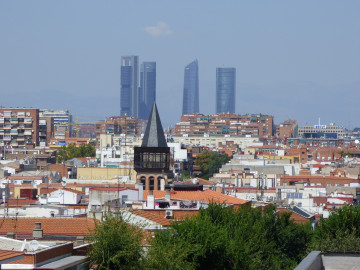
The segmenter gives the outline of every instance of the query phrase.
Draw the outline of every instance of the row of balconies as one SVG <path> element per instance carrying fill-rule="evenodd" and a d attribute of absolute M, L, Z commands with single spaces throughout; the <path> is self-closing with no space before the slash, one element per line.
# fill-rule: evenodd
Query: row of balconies
<path fill-rule="evenodd" d="M 24 135 L 32 135 L 32 130 L 10 130 L 10 133 L 9 130 L 1 129 L 0 130 L 0 135 L 19 135 L 17 134 Z"/>
<path fill-rule="evenodd" d="M 32 123 L 33 119 L 30 117 L 25 118 L 25 116 L 12 117 L 8 116 L 3 116 L 5 117 L 0 117 L 0 122 L 12 121 L 17 122 L 20 120 L 24 120 L 24 122 L 28 122 Z"/>
<path fill-rule="evenodd" d="M 0 138 L 0 146 L 18 146 L 26 144 L 32 144 L 34 143 L 30 140 L 1 140 Z"/>
<path fill-rule="evenodd" d="M 33 128 L 33 126 L 29 124 L 24 125 L 22 124 L 23 125 L 7 124 L 8 123 L 2 124 L 0 122 L 0 128 L 9 129 L 29 129 Z"/>

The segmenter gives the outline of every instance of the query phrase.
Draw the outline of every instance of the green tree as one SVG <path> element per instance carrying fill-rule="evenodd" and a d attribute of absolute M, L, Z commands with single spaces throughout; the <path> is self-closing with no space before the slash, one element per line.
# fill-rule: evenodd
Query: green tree
<path fill-rule="evenodd" d="M 332 212 L 328 219 L 321 218 L 318 226 L 315 231 L 312 246 L 312 250 L 331 251 L 360 251 L 360 207 L 357 205 L 349 206 L 351 205 L 346 205 Z"/>
<path fill-rule="evenodd" d="M 157 269 L 199 269 L 293 269 L 306 254 L 307 248 L 311 240 L 311 231 L 310 224 L 300 225 L 293 222 L 287 213 L 275 214 L 273 206 L 265 209 L 253 209 L 249 207 L 242 207 L 236 210 L 219 205 L 212 204 L 206 209 L 201 209 L 198 215 L 179 223 L 175 223 L 169 230 L 157 232 L 148 256 L 149 264 L 155 267 L 148 269 L 156 269 L 156 266 L 163 265 L 167 267 Z M 176 258 L 176 250 L 181 250 L 181 255 Z"/>
<path fill-rule="evenodd" d="M 141 241 L 143 237 L 141 230 L 136 227 L 128 225 L 120 215 L 111 216 L 107 214 L 102 222 L 96 222 L 96 226 L 89 239 L 92 243 L 91 249 L 88 256 L 92 265 L 97 265 L 97 269 L 101 270 L 128 269 L 140 269 L 142 252 Z"/>
<path fill-rule="evenodd" d="M 93 142 L 91 142 L 87 144 L 82 144 L 79 146 L 74 145 L 76 144 L 70 144 L 66 146 L 63 146 L 58 150 L 57 155 L 57 161 L 60 163 L 64 161 L 72 159 L 78 157 L 94 157 L 95 155 L 95 147 Z"/>
<path fill-rule="evenodd" d="M 214 173 L 218 172 L 219 168 L 230 160 L 230 158 L 228 155 L 224 154 L 223 155 L 216 152 L 210 151 L 204 151 L 198 155 L 197 156 L 195 160 L 195 165 L 196 165 L 200 167 L 202 171 L 202 177 L 206 179 L 207 179 L 213 175 Z"/>
<path fill-rule="evenodd" d="M 173 270 L 181 270 L 185 269 L 189 270 L 196 269 L 194 264 L 187 260 L 191 251 L 192 247 L 187 242 L 183 241 L 173 241 L 176 239 L 176 235 L 172 235 L 175 231 L 170 229 L 163 231 L 157 231 L 154 238 L 151 243 L 151 246 L 146 257 L 143 262 L 143 269 L 154 270 L 162 269 Z"/>

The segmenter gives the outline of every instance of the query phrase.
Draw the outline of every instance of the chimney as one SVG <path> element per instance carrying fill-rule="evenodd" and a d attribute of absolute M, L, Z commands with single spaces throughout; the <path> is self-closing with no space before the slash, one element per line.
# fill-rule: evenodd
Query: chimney
<path fill-rule="evenodd" d="M 147 197 L 147 209 L 154 209 L 155 207 L 155 198 L 153 194 L 153 191 L 151 190 L 149 190 L 149 195 Z"/>
<path fill-rule="evenodd" d="M 41 227 L 41 222 L 35 222 L 35 227 L 33 231 L 33 237 L 36 238 L 43 238 L 43 229 Z"/>
<path fill-rule="evenodd" d="M 138 200 L 141 201 L 143 200 L 143 185 L 144 184 L 140 183 L 138 185 Z"/>
<path fill-rule="evenodd" d="M 171 194 L 169 189 L 166 189 L 165 194 L 165 200 L 170 201 L 171 199 Z"/>
<path fill-rule="evenodd" d="M 11 239 L 15 239 L 15 233 L 13 232 L 8 232 L 6 235 L 6 237 Z"/>

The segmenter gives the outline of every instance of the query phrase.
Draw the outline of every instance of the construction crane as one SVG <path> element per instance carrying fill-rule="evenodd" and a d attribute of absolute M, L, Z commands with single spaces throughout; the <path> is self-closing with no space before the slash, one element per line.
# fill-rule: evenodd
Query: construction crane
<path fill-rule="evenodd" d="M 71 122 L 60 122 L 59 124 L 63 126 L 75 126 L 76 138 L 80 137 L 79 136 L 79 125 L 96 125 L 96 122 L 80 122 L 79 123 L 78 118 L 76 115 L 76 121 L 75 123 Z"/>

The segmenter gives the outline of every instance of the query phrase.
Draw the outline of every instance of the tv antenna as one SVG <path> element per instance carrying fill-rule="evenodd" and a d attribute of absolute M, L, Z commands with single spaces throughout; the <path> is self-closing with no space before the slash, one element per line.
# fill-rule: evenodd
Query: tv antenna
<path fill-rule="evenodd" d="M 21 247 L 20 251 L 23 252 L 25 250 L 26 244 L 26 239 L 24 239 L 24 240 Z"/>
<path fill-rule="evenodd" d="M 39 242 L 36 240 L 32 240 L 29 244 L 29 250 L 33 252 L 37 250 L 39 247 Z"/>

